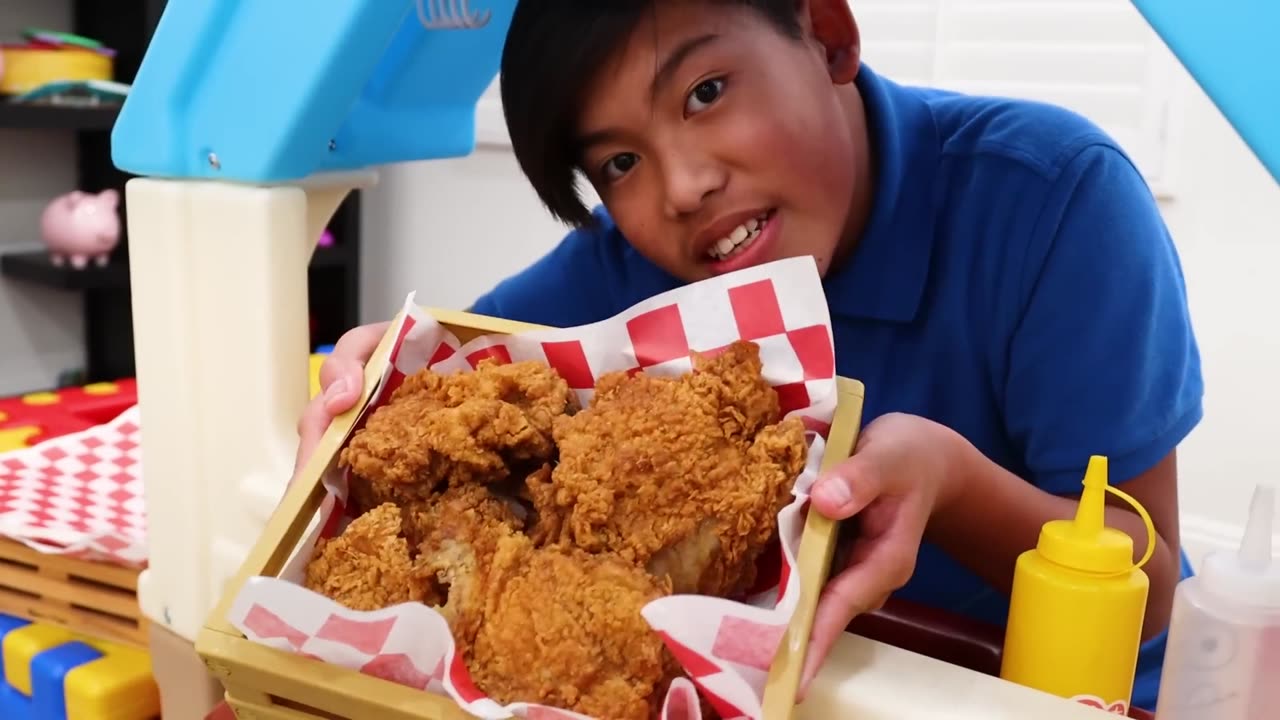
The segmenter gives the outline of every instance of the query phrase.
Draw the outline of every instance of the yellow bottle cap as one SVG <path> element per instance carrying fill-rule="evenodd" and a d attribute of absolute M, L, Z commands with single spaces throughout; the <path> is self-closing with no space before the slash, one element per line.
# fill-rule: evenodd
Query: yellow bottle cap
<path fill-rule="evenodd" d="M 1134 498 L 1108 485 L 1108 464 L 1105 456 L 1092 456 L 1083 481 L 1084 488 L 1074 520 L 1052 520 L 1043 526 L 1038 543 L 1038 552 L 1051 562 L 1083 572 L 1108 575 L 1123 574 L 1146 564 L 1154 550 L 1156 536 L 1153 524 L 1145 509 Z M 1133 540 L 1127 533 L 1105 525 L 1105 498 L 1107 491 L 1116 494 L 1133 506 L 1145 523 L 1148 533 L 1148 542 L 1145 556 L 1137 563 L 1133 563 Z"/>

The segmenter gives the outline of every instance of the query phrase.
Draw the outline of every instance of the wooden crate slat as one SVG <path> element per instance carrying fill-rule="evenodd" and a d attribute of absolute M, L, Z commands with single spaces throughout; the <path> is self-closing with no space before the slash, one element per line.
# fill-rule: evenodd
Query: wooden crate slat
<path fill-rule="evenodd" d="M 37 596 L 27 595 L 0 587 L 0 612 L 39 622 L 44 622 L 60 626 L 72 631 L 104 640 L 113 640 L 141 647 L 146 647 L 146 624 L 139 620 L 104 614 L 90 609 L 48 600 Z"/>
<path fill-rule="evenodd" d="M 0 562 L 0 587 L 43 597 L 52 602 L 60 602 L 92 608 L 111 615 L 126 617 L 136 616 L 137 596 L 130 591 L 67 577 L 61 573 L 29 569 L 25 566 L 16 565 Z"/>
<path fill-rule="evenodd" d="M 48 622 L 88 636 L 146 647 L 148 642 L 148 627 L 137 601 L 136 592 L 138 570 L 73 558 L 42 553 L 7 539 L 0 539 L 0 612 L 40 622 Z"/>
<path fill-rule="evenodd" d="M 0 560 L 8 560 L 14 562 L 60 570 L 68 576 L 81 578 L 95 582 L 136 592 L 139 569 L 129 568 L 103 563 L 82 560 L 64 556 L 41 553 L 18 542 L 7 539 L 0 539 Z"/>

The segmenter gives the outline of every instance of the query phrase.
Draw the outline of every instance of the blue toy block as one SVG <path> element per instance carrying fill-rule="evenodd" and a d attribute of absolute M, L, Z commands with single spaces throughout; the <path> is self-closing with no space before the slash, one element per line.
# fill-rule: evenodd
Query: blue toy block
<path fill-rule="evenodd" d="M 23 695 L 19 691 L 0 680 L 0 718 L 7 720 L 34 720 L 31 707 L 32 701 Z"/>
<path fill-rule="evenodd" d="M 12 630 L 29 625 L 31 621 L 20 617 L 0 613 L 0 638 Z"/>
<path fill-rule="evenodd" d="M 76 668 L 103 657 L 103 653 L 85 643 L 73 641 L 35 655 L 31 662 L 31 669 L 33 688 L 31 709 L 33 720 L 67 720 L 67 711 L 65 681 L 67 674 Z"/>
<path fill-rule="evenodd" d="M 466 155 L 475 148 L 475 105 L 496 76 L 516 0 L 273 0 L 169 0 L 112 133 L 113 162 L 119 169 L 137 175 L 269 183 L 295 180 L 322 172 L 363 169 L 386 164 Z"/>
<path fill-rule="evenodd" d="M 1132 0 L 1135 6 L 1218 108 L 1275 179 L 1280 183 L 1280 47 L 1274 43 L 1280 27 L 1280 3 L 1275 0 Z"/>

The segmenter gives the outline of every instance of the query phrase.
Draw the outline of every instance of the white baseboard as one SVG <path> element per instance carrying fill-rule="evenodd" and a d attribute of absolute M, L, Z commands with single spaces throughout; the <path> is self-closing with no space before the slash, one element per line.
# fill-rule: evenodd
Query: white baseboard
<path fill-rule="evenodd" d="M 1194 567 L 1198 567 L 1202 558 L 1206 553 L 1214 551 L 1231 551 L 1238 548 L 1244 525 L 1224 522 L 1208 518 L 1184 515 L 1181 519 L 1181 541 Z M 1273 555 L 1280 559 L 1280 538 L 1275 538 L 1273 545 Z"/>

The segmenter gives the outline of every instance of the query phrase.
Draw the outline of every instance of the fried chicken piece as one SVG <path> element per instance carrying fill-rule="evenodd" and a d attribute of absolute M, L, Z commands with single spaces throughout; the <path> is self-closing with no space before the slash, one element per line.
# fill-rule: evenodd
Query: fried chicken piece
<path fill-rule="evenodd" d="M 483 620 L 467 660 L 472 679 L 481 690 L 500 703 L 523 701 L 552 706 L 599 718 L 646 720 L 659 710 L 667 687 L 678 668 L 661 640 L 640 614 L 644 604 L 670 593 L 670 583 L 654 578 L 632 564 L 610 554 L 591 554 L 569 547 L 536 547 L 527 536 L 515 534 L 499 538 L 488 572 L 483 576 Z"/>
<path fill-rule="evenodd" d="M 807 447 L 802 424 L 796 419 L 781 420 L 777 393 L 763 380 L 758 345 L 738 341 L 714 359 L 697 358 L 694 372 L 675 379 L 615 372 L 602 378 L 590 406 L 575 415 L 558 418 L 553 428 L 560 460 L 552 473 L 531 475 L 528 489 L 538 520 L 531 532 L 539 543 L 571 543 L 591 552 L 611 551 L 657 575 L 670 577 L 675 592 L 734 597 L 753 582 L 756 561 L 776 532 L 776 515 L 790 500 L 790 489 L 806 463 Z"/>
<path fill-rule="evenodd" d="M 435 596 L 441 598 L 439 610 L 449 624 L 459 651 L 469 650 L 482 619 L 483 603 L 477 587 L 481 574 L 488 571 L 499 541 L 523 529 L 525 522 L 522 509 L 514 499 L 501 496 L 484 485 L 465 484 L 451 487 L 420 504 L 405 509 L 407 534 L 415 541 L 418 552 L 415 564 L 416 572 L 431 578 Z"/>
<path fill-rule="evenodd" d="M 486 359 L 472 372 L 457 372 L 446 376 L 426 368 L 410 376 L 393 393 L 387 403 L 375 410 L 340 453 L 340 465 L 350 468 L 357 481 L 374 486 L 367 495 L 404 502 L 430 494 L 443 483 L 493 482 L 508 478 L 514 466 L 537 467 L 554 456 L 551 431 L 554 418 L 577 410 L 577 397 L 553 368 L 536 360 L 505 364 Z"/>
<path fill-rule="evenodd" d="M 474 398 L 496 399 L 517 406 L 524 414 L 535 430 L 550 439 L 554 420 L 563 414 L 575 412 L 578 408 L 577 396 L 555 369 L 544 362 L 531 360 L 503 364 L 491 359 L 481 360 L 473 372 L 457 372 L 447 375 L 424 370 L 406 378 L 396 392 L 404 394 L 425 394 L 434 398 L 444 407 L 454 407 Z"/>
<path fill-rule="evenodd" d="M 376 610 L 402 603 L 414 601 L 435 604 L 440 599 L 431 595 L 426 578 L 413 566 L 408 542 L 401 536 L 402 520 L 400 509 L 392 504 L 383 504 L 356 518 L 336 538 L 319 540 L 305 571 L 304 587 L 327 597 L 351 609 L 363 611 Z"/>

